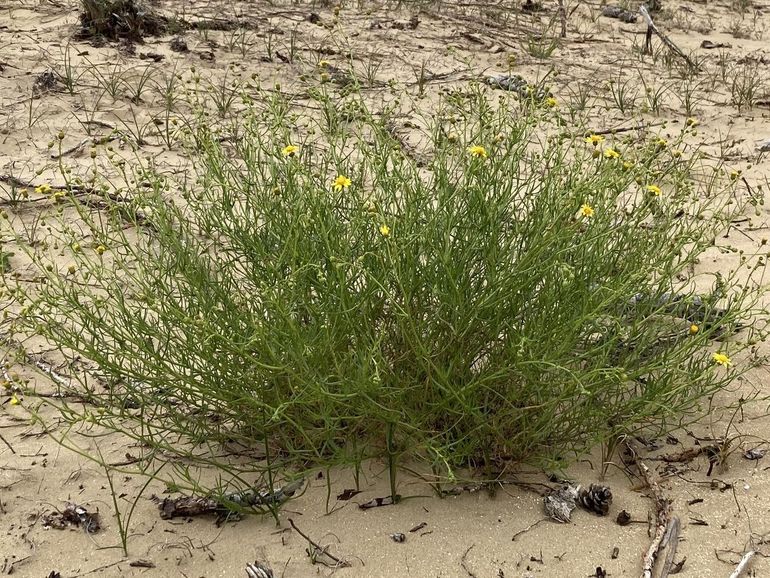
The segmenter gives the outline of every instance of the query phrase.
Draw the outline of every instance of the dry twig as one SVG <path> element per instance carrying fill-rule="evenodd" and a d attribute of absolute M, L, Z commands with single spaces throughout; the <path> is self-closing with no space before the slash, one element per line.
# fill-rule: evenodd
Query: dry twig
<path fill-rule="evenodd" d="M 640 11 L 647 24 L 646 42 L 645 49 L 650 53 L 652 53 L 651 41 L 653 33 L 657 35 L 667 47 L 677 55 L 685 60 L 690 67 L 697 70 L 699 67 L 680 49 L 664 34 L 660 31 L 654 23 L 646 7 L 641 5 Z"/>
<path fill-rule="evenodd" d="M 660 574 L 660 578 L 667 578 L 671 572 L 675 555 L 677 550 L 680 530 L 680 521 L 678 517 L 675 516 L 670 519 L 663 542 L 661 546 L 666 548 L 666 557 Z"/>
<path fill-rule="evenodd" d="M 744 571 L 748 566 L 749 563 L 756 553 L 755 551 L 751 550 L 746 552 L 742 558 L 734 571 L 729 578 L 739 578 Z"/>
<path fill-rule="evenodd" d="M 475 574 L 468 568 L 466 561 L 467 556 L 470 551 L 476 544 L 473 544 L 467 548 L 461 559 L 461 565 L 470 578 L 477 578 Z"/>
<path fill-rule="evenodd" d="M 337 568 L 350 567 L 350 563 L 345 560 L 339 558 L 328 552 L 328 547 L 322 547 L 311 539 L 308 535 L 302 532 L 295 524 L 292 518 L 288 518 L 288 522 L 294 530 L 311 545 L 313 549 L 311 552 L 308 548 L 308 553 L 310 554 L 311 560 L 315 561 L 318 554 L 322 554 L 326 556 L 335 563 Z"/>
<path fill-rule="evenodd" d="M 565 0 L 559 0 L 558 9 L 559 16 L 561 29 L 561 38 L 566 38 L 567 30 L 567 15 L 565 5 Z"/>
<path fill-rule="evenodd" d="M 658 484 L 653 478 L 649 469 L 641 460 L 637 459 L 636 462 L 643 477 L 652 492 L 656 513 L 656 529 L 651 543 L 643 559 L 643 567 L 642 578 L 652 578 L 653 574 L 653 569 L 667 529 L 670 517 L 670 502 L 662 496 L 662 492 Z"/>
<path fill-rule="evenodd" d="M 666 540 L 670 540 L 678 528 L 678 520 L 673 522 L 671 516 L 671 502 L 664 497 L 661 489 L 647 465 L 639 459 L 638 454 L 627 440 L 626 445 L 639 471 L 652 494 L 656 513 L 656 520 L 655 533 L 648 549 L 643 557 L 643 563 L 642 578 L 652 578 L 656 560 L 660 551 L 666 544 Z M 669 556 L 673 560 L 673 553 Z"/>

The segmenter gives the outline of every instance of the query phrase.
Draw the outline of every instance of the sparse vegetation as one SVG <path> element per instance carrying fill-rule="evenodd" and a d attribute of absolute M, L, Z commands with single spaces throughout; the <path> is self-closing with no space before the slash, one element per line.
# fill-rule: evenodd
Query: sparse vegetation
<path fill-rule="evenodd" d="M 3 13 L 11 41 L 4 46 L 0 87 L 8 103 L 2 125 L 0 187 L 0 382 L 2 394 L 0 468 L 11 477 L 0 510 L 16 529 L 39 518 L 39 495 L 62 490 L 42 510 L 63 499 L 89 500 L 123 556 L 144 551 L 164 576 L 177 571 L 173 557 L 151 558 L 157 515 L 170 516 L 161 492 L 183 492 L 225 521 L 238 509 L 261 510 L 281 524 L 295 507 L 314 538 L 328 532 L 329 516 L 361 489 L 386 503 L 426 495 L 425 482 L 440 496 L 502 487 L 514 493 L 524 471 L 553 489 L 556 479 L 587 483 L 606 474 L 620 510 L 629 502 L 625 475 L 641 474 L 640 459 L 694 447 L 693 462 L 646 462 L 672 505 L 689 501 L 693 482 L 724 491 L 744 478 L 759 489 L 766 420 L 763 368 L 766 363 L 766 155 L 770 93 L 761 49 L 768 16 L 748 3 L 650 7 L 660 31 L 646 42 L 637 4 L 623 0 L 616 6 L 570 2 L 368 2 L 147 3 L 131 0 L 80 0 L 80 26 L 61 26 L 56 2 L 35 22 L 43 5 Z M 560 552 L 544 552 L 551 575 L 601 575 L 593 559 L 559 574 Z M 30 575 L 54 575 L 34 554 L 3 565 L 4 572 L 28 563 Z M 516 575 L 518 566 L 477 567 L 462 559 L 468 575 Z M 624 546 L 606 575 L 621 573 L 639 557 Z M 693 573 L 700 559 L 689 534 L 680 544 Z M 732 33 L 743 41 L 684 37 L 691 31 Z M 202 524 L 190 524 L 183 551 L 195 552 Z M 539 527 L 516 544 L 531 549 L 548 526 Z M 468 547 L 461 533 L 442 537 L 447 548 Z M 472 502 L 492 518 L 507 524 L 484 498 Z M 302 557 L 302 548 L 280 536 L 281 550 Z M 731 517 L 743 494 L 726 492 Z M 218 556 L 216 571 L 241 572 Z M 62 576 L 102 572 L 71 566 Z M 21 542 L 52 548 L 30 533 Z M 104 569 L 113 561 L 98 540 Z M 325 549 L 310 542 L 313 564 Z M 536 501 L 521 512 L 539 518 Z"/>

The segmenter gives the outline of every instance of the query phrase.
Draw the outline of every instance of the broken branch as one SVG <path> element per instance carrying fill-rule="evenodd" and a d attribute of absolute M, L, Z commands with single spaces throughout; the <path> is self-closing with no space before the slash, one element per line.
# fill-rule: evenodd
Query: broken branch
<path fill-rule="evenodd" d="M 744 554 L 736 568 L 729 578 L 739 578 L 743 572 L 748 566 L 749 563 L 756 553 L 755 551 L 751 550 Z"/>
<path fill-rule="evenodd" d="M 660 578 L 668 578 L 672 570 L 674 558 L 677 550 L 680 530 L 680 521 L 678 517 L 672 517 L 669 522 L 663 542 L 662 546 L 666 548 L 666 557 L 661 571 Z"/>
<path fill-rule="evenodd" d="M 647 24 L 646 42 L 645 49 L 652 53 L 651 41 L 653 33 L 657 35 L 666 46 L 677 55 L 685 60 L 690 67 L 696 70 L 700 68 L 680 49 L 664 34 L 660 31 L 654 23 L 646 7 L 642 5 L 639 10 Z"/>
<path fill-rule="evenodd" d="M 314 548 L 314 552 L 322 553 L 334 562 L 339 567 L 349 567 L 350 563 L 344 560 L 340 559 L 328 552 L 327 548 L 321 546 L 315 542 L 306 534 L 301 531 L 295 524 L 292 518 L 288 518 L 288 521 L 292 528 Z M 315 556 L 311 554 L 311 559 Z"/>

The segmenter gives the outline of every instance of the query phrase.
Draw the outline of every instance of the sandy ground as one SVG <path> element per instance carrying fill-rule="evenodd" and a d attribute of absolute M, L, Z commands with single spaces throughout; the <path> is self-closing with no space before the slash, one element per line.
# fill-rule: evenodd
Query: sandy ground
<path fill-rule="evenodd" d="M 756 191 L 770 179 L 770 164 L 756 147 L 770 136 L 770 5 L 746 2 L 666 2 L 658 23 L 680 47 L 698 59 L 704 71 L 685 79 L 675 56 L 665 65 L 667 50 L 655 39 L 657 60 L 639 55 L 646 27 L 602 17 L 599 3 L 571 2 L 567 37 L 550 51 L 548 38 L 532 42 L 538 34 L 555 32 L 556 2 L 544 2 L 542 12 L 523 12 L 519 3 L 404 2 L 401 6 L 345 3 L 335 24 L 332 6 L 273 2 L 154 2 L 156 10 L 189 18 L 236 18 L 249 26 L 233 31 L 187 31 L 188 52 L 171 51 L 171 37 L 149 38 L 131 50 L 116 43 L 100 45 L 70 40 L 77 26 L 76 3 L 66 1 L 11 0 L 0 3 L 0 194 L 6 198 L 12 182 L 62 182 L 47 144 L 63 129 L 67 163 L 88 167 L 90 143 L 117 128 L 141 142 L 141 154 L 172 170 L 185 160 L 164 147 L 154 121 L 163 113 L 161 81 L 132 99 L 147 73 L 155 80 L 172 71 L 195 71 L 216 84 L 227 74 L 247 76 L 257 72 L 265 85 L 281 82 L 281 90 L 299 93 L 321 57 L 340 65 L 349 51 L 356 71 L 374 77 L 368 90 L 375 95 L 391 79 L 403 84 L 416 97 L 422 88 L 427 105 L 439 90 L 487 74 L 507 71 L 510 55 L 515 56 L 515 72 L 535 81 L 554 69 L 553 92 L 564 110 L 584 100 L 595 129 L 628 128 L 642 121 L 663 137 L 678 132 L 688 115 L 699 119 L 697 141 L 709 155 L 725 160 Z M 542 498 L 531 490 L 513 485 L 438 500 L 423 483 L 403 477 L 398 491 L 409 498 L 397 506 L 362 510 L 356 505 L 388 493 L 382 465 L 369 463 L 361 493 L 346 501 L 334 498 L 353 483 L 349 472 L 336 472 L 330 485 L 320 477 L 281 513 L 281 523 L 255 516 L 218 526 L 210 518 L 162 521 L 150 495 L 163 489 L 152 485 L 140 496 L 143 479 L 112 475 L 123 517 L 137 500 L 129 525 L 128 558 L 120 548 L 119 526 L 104 472 L 87 459 L 61 447 L 5 397 L 0 418 L 0 486 L 0 573 L 22 576 L 245 576 L 245 565 L 256 560 L 270 564 L 277 576 L 423 576 L 427 577 L 638 576 L 649 541 L 651 501 L 643 485 L 612 464 L 604 481 L 615 494 L 609 516 L 602 518 L 577 510 L 570 525 L 543 521 Z M 765 537 L 770 534 L 770 480 L 767 459 L 745 459 L 745 450 L 768 447 L 766 403 L 755 401 L 735 410 L 738 400 L 767 396 L 767 368 L 757 368 L 722 395 L 705 421 L 660 443 L 646 458 L 683 527 L 676 557 L 683 576 L 728 576 L 747 548 L 760 551 L 745 575 L 770 576 Z M 69 501 L 101 514 L 103 530 L 90 536 L 79 529 L 45 529 L 44 515 L 64 509 Z M 722 243 L 752 254 L 768 234 L 768 211 L 763 206 L 736 225 Z M 732 443 L 710 477 L 706 457 L 671 465 L 654 457 L 696 447 L 707 438 L 730 438 Z M 289 517 L 301 531 L 351 566 L 335 569 L 310 562 L 307 541 L 290 528 Z M 75 436 L 87 452 L 98 448 L 116 462 L 132 449 L 113 435 L 93 440 Z M 584 484 L 600 482 L 601 457 L 598 451 L 569 471 L 571 478 Z M 736 256 L 715 251 L 699 265 L 704 272 L 732 268 Z M 622 113 L 612 100 L 610 82 L 628 84 L 632 109 Z M 49 91 L 34 86 L 48 69 L 60 78 Z M 740 83 L 752 82 L 753 105 L 739 102 Z M 541 472 L 521 472 L 521 480 L 546 482 Z M 618 526 L 616 516 L 625 509 L 635 523 Z M 34 374 L 41 394 L 51 390 L 44 377 Z M 700 48 L 704 40 L 725 45 L 714 49 Z M 391 539 L 394 532 L 407 536 L 402 544 Z M 61 79 L 72 74 L 72 91 Z"/>

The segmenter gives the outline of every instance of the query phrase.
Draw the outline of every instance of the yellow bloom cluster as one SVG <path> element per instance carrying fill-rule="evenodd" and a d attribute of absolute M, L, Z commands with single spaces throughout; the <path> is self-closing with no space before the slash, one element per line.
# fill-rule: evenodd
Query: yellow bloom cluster
<path fill-rule="evenodd" d="M 468 148 L 468 152 L 472 157 L 485 159 L 489 156 L 486 150 L 483 146 L 477 145 L 473 145 Z"/>
<path fill-rule="evenodd" d="M 651 185 L 647 185 L 646 190 L 653 195 L 657 197 L 662 195 L 662 191 L 658 186 L 654 184 L 649 184 Z"/>
<path fill-rule="evenodd" d="M 352 185 L 352 181 L 348 177 L 344 175 L 338 175 L 335 179 L 332 184 L 334 190 L 339 192 L 340 191 L 348 188 Z"/>
<path fill-rule="evenodd" d="M 592 134 L 584 139 L 587 144 L 592 144 L 590 145 L 596 146 L 603 142 L 604 142 L 605 138 L 604 137 L 600 135 Z"/>
<path fill-rule="evenodd" d="M 283 148 L 281 152 L 284 157 L 291 157 L 296 155 L 299 151 L 299 147 L 291 144 L 289 144 Z"/>

